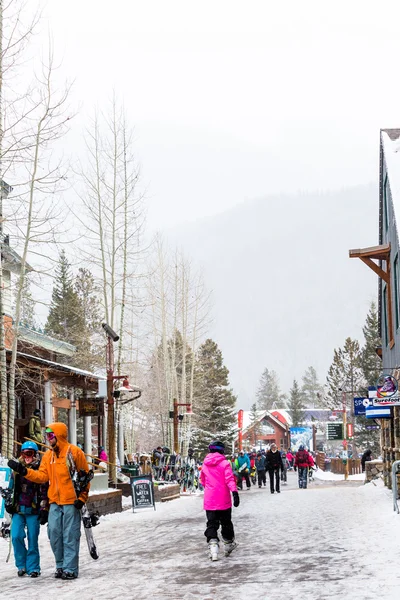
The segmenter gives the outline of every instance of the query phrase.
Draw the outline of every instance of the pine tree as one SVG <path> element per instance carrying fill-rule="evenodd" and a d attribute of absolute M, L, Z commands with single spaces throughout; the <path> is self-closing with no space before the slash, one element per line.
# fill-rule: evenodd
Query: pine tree
<path fill-rule="evenodd" d="M 361 351 L 361 367 L 363 372 L 365 383 L 365 390 L 362 391 L 366 396 L 368 392 L 368 386 L 375 386 L 378 379 L 382 371 L 382 365 L 381 360 L 376 353 L 376 348 L 381 345 L 381 340 L 379 336 L 378 313 L 375 302 L 371 302 L 369 311 L 363 328 L 364 340 L 364 345 Z M 357 416 L 355 419 L 355 440 L 359 449 L 364 450 L 369 446 L 376 457 L 380 452 L 380 432 L 369 428 L 376 423 L 364 416 Z"/>
<path fill-rule="evenodd" d="M 346 338 L 344 348 L 334 349 L 334 359 L 329 369 L 327 379 L 328 392 L 325 400 L 329 408 L 334 410 L 342 407 L 342 392 L 346 392 L 349 397 L 361 393 L 364 386 L 364 380 L 361 365 L 361 352 L 359 342 L 350 338 Z"/>
<path fill-rule="evenodd" d="M 319 383 L 316 371 L 314 367 L 310 366 L 303 375 L 302 380 L 302 392 L 305 404 L 309 407 L 321 406 L 323 403 L 322 399 L 323 397 L 323 386 Z"/>
<path fill-rule="evenodd" d="M 104 342 L 101 327 L 101 317 L 102 309 L 99 298 L 99 290 L 95 283 L 94 278 L 91 272 L 84 268 L 80 268 L 75 279 L 75 290 L 82 319 L 82 328 L 78 333 L 76 343 L 77 347 L 77 351 L 73 361 L 82 368 L 89 370 L 104 362 Z"/>
<path fill-rule="evenodd" d="M 372 301 L 363 327 L 364 341 L 364 345 L 361 352 L 361 366 L 366 384 L 369 386 L 375 386 L 378 379 L 382 371 L 382 364 L 381 360 L 377 354 L 376 349 L 381 346 L 381 340 L 379 336 L 378 313 L 376 304 Z"/>
<path fill-rule="evenodd" d="M 304 414 L 305 408 L 303 395 L 301 390 L 296 380 L 294 380 L 290 393 L 288 405 L 288 409 L 291 416 L 292 422 L 293 427 L 297 427 L 301 424 L 304 419 Z"/>
<path fill-rule="evenodd" d="M 207 448 L 211 441 L 217 439 L 223 441 L 228 449 L 234 439 L 236 431 L 236 415 L 235 408 L 236 398 L 229 387 L 228 370 L 224 365 L 221 351 L 213 340 L 207 339 L 199 348 L 196 367 L 196 401 L 194 409 L 195 417 L 195 425 L 193 438 L 195 447 L 203 455 L 207 452 Z"/>
<path fill-rule="evenodd" d="M 22 295 L 21 299 L 20 316 L 20 322 L 25 326 L 33 328 L 36 327 L 35 312 L 35 306 L 36 304 L 33 298 L 30 287 L 31 283 L 28 275 L 24 279 Z"/>
<path fill-rule="evenodd" d="M 84 321 L 82 309 L 78 296 L 74 288 L 72 276 L 70 270 L 70 266 L 64 250 L 60 253 L 59 261 L 56 270 L 55 282 L 53 288 L 51 305 L 45 328 L 46 333 L 76 346 L 80 345 L 81 333 L 84 327 Z"/>
<path fill-rule="evenodd" d="M 250 410 L 250 418 L 251 438 L 251 442 L 255 447 L 260 431 L 261 427 L 260 420 L 260 412 L 257 408 L 257 404 L 253 403 Z"/>
<path fill-rule="evenodd" d="M 284 394 L 281 393 L 277 374 L 274 370 L 269 371 L 266 367 L 261 376 L 257 393 L 257 401 L 259 409 L 267 410 L 271 410 L 274 404 L 280 405 L 284 404 Z"/>

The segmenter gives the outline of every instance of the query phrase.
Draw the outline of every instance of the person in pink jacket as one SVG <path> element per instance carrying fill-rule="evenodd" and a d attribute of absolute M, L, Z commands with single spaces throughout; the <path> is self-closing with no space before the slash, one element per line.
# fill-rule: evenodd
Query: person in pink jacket
<path fill-rule="evenodd" d="M 207 518 L 207 526 L 204 534 L 207 539 L 210 559 L 214 561 L 218 560 L 219 548 L 218 530 L 220 526 L 224 547 L 225 556 L 229 556 L 237 546 L 235 540 L 233 523 L 231 517 L 232 508 L 231 491 L 233 498 L 233 503 L 236 508 L 240 502 L 234 475 L 230 463 L 224 456 L 225 446 L 220 440 L 211 443 L 209 447 L 210 453 L 206 455 L 202 467 L 200 478 L 201 483 L 204 487 L 204 507 Z"/>

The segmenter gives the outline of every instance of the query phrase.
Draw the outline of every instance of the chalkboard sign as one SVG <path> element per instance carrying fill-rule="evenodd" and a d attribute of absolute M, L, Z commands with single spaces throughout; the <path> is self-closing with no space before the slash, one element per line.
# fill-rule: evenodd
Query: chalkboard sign
<path fill-rule="evenodd" d="M 133 513 L 135 510 L 135 508 L 148 508 L 152 507 L 156 509 L 155 505 L 153 484 L 151 475 L 139 475 L 141 476 L 132 477 L 130 481 L 131 485 L 132 493 L 132 503 Z"/>

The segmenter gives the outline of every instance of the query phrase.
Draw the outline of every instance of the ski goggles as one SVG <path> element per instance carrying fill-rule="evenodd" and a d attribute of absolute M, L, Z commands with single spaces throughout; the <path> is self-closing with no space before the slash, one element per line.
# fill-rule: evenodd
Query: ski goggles
<path fill-rule="evenodd" d="M 23 450 L 21 451 L 21 455 L 25 457 L 34 457 L 35 455 L 35 451 L 31 449 L 26 449 L 28 450 Z"/>
<path fill-rule="evenodd" d="M 49 441 L 51 441 L 56 438 L 56 434 L 55 436 L 54 432 L 47 432 L 46 430 L 46 439 Z"/>

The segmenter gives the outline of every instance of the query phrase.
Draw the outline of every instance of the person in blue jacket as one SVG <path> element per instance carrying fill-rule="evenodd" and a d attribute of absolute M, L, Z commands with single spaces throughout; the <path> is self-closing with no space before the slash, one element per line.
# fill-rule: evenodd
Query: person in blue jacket
<path fill-rule="evenodd" d="M 40 526 L 47 523 L 48 513 L 48 501 L 47 494 L 48 484 L 35 484 L 19 474 L 13 472 L 8 487 L 13 491 L 11 503 L 5 507 L 12 519 L 11 524 L 11 538 L 14 552 L 15 562 L 20 577 L 26 574 L 32 578 L 40 576 L 40 559 L 38 541 Z M 28 440 L 22 444 L 19 462 L 27 468 L 38 469 L 40 463 L 37 443 Z M 26 547 L 25 540 L 26 536 L 28 543 Z"/>
<path fill-rule="evenodd" d="M 246 486 L 247 490 L 251 489 L 250 477 L 249 476 L 251 464 L 250 466 L 250 460 L 249 455 L 245 454 L 243 450 L 241 450 L 237 459 L 237 469 L 238 475 L 242 483 L 244 477 L 246 482 Z"/>

